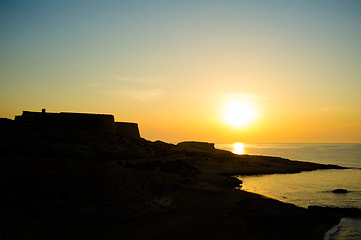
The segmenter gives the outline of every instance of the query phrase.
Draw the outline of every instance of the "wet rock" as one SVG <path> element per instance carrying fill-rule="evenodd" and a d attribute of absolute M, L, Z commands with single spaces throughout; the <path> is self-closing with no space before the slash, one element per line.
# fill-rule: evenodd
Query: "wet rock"
<path fill-rule="evenodd" d="M 308 206 L 308 208 L 312 213 L 316 213 L 321 214 L 325 216 L 333 216 L 338 218 L 349 217 L 353 217 L 360 218 L 361 216 L 361 209 L 357 208 L 342 208 L 332 207 L 312 206 Z"/>
<path fill-rule="evenodd" d="M 342 194 L 347 193 L 349 192 L 349 191 L 345 189 L 336 189 L 331 192 L 333 193 L 344 193 Z"/>
<path fill-rule="evenodd" d="M 239 179 L 235 177 L 228 177 L 225 179 L 225 183 L 224 181 L 225 185 L 226 185 L 234 187 L 241 187 L 239 186 L 243 183 L 242 180 Z"/>

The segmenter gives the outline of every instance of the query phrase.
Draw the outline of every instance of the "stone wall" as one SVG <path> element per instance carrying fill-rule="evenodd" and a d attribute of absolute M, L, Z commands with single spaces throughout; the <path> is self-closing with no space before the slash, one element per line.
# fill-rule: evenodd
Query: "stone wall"
<path fill-rule="evenodd" d="M 44 108 L 42 112 L 37 112 L 23 111 L 23 114 L 20 116 L 16 116 L 15 119 L 16 124 L 40 127 L 45 128 L 64 130 L 76 130 L 117 133 L 123 136 L 140 139 L 140 136 L 138 126 L 136 123 L 114 122 L 114 115 L 99 114 L 77 113 L 70 113 L 66 112 L 56 113 L 51 113 L 45 112 Z"/>
<path fill-rule="evenodd" d="M 114 130 L 114 116 L 112 115 L 91 114 L 69 113 L 65 113 L 61 112 L 63 113 L 59 113 L 59 117 L 63 125 L 67 127 L 74 127 L 78 129 L 83 129 L 101 132 L 113 132 Z"/>
<path fill-rule="evenodd" d="M 120 134 L 127 137 L 139 139 L 140 137 L 140 135 L 137 123 L 119 122 L 115 122 L 115 126 L 114 128 L 116 133 Z"/>
<path fill-rule="evenodd" d="M 112 115 L 93 114 L 75 113 L 64 113 L 66 112 L 56 113 L 34 112 L 24 111 L 22 115 L 15 118 L 15 121 L 22 124 L 30 125 L 34 125 L 51 128 L 72 129 L 76 130 L 76 129 L 93 131 L 106 132 L 112 132 L 114 129 L 114 116 Z"/>

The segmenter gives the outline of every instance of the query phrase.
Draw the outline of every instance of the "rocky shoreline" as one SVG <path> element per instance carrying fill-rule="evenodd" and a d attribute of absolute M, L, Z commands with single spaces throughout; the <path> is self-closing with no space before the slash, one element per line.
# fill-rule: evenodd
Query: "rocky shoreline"
<path fill-rule="evenodd" d="M 338 222 L 343 215 L 317 209 L 305 209 L 233 188 L 239 184 L 232 176 L 236 174 L 253 174 L 290 173 L 320 169 L 342 168 L 334 165 L 326 165 L 295 161 L 274 157 L 242 155 L 235 155 L 227 151 L 214 149 L 212 144 L 191 142 L 177 145 L 168 144 L 160 141 L 152 142 L 142 139 L 131 139 L 112 134 L 86 133 L 82 132 L 59 135 L 53 132 L 28 130 L 25 134 L 24 129 L 0 133 L 1 144 L 0 169 L 1 182 L 0 205 L 0 239 L 322 239 L 325 232 Z"/>

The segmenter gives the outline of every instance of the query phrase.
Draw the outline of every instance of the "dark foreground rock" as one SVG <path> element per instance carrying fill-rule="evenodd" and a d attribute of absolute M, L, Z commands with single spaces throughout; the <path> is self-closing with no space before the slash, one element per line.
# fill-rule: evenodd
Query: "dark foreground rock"
<path fill-rule="evenodd" d="M 17 130 L 5 130 L 0 133 L 0 239 L 90 239 L 270 239 L 322 239 L 323 235 L 330 227 L 338 222 L 338 215 L 298 207 L 239 190 L 233 188 L 241 183 L 230 176 L 238 174 L 255 174 L 296 172 L 340 167 L 336 166 L 292 161 L 283 158 L 244 155 L 235 155 L 229 152 L 215 149 L 206 144 L 188 143 L 182 147 L 158 141 L 152 142 L 142 139 L 128 139 L 115 134 L 102 133 L 35 131 L 24 128 L 24 132 Z"/>
<path fill-rule="evenodd" d="M 329 214 L 312 211 L 246 192 L 234 189 L 229 185 L 225 184 L 227 177 L 209 178 L 201 172 L 186 175 L 182 174 L 183 168 L 178 175 L 171 171 L 129 168 L 113 161 L 108 162 L 58 159 L 1 159 L 1 198 L 0 239 L 7 239 L 206 239 L 322 239 L 324 233 L 333 225 L 337 223 L 338 219 Z"/>
<path fill-rule="evenodd" d="M 346 217 L 350 217 L 361 218 L 361 209 L 355 208 L 345 208 L 329 207 L 313 206 L 309 206 L 308 208 L 311 212 L 320 214 L 325 215 L 335 216 L 341 218 Z"/>

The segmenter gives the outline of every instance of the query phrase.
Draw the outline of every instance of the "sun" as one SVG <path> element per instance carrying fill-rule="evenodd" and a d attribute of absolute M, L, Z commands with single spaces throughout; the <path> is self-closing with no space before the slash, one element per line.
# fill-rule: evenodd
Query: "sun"
<path fill-rule="evenodd" d="M 227 102 L 224 108 L 223 117 L 225 122 L 231 126 L 236 127 L 242 127 L 247 126 L 257 119 L 257 112 L 254 106 L 249 102 L 242 100 L 232 100 L 228 102 Z"/>

